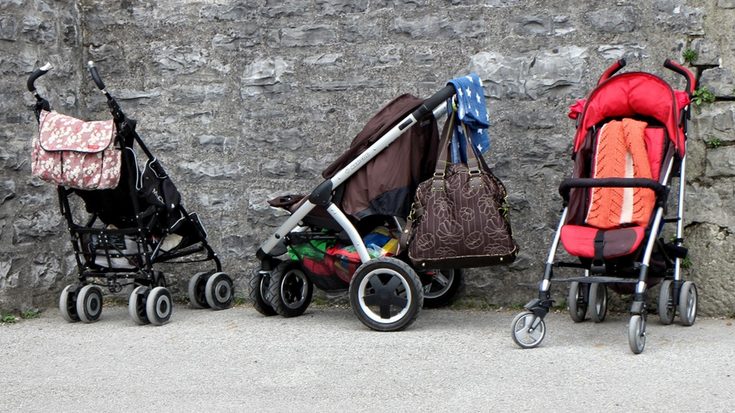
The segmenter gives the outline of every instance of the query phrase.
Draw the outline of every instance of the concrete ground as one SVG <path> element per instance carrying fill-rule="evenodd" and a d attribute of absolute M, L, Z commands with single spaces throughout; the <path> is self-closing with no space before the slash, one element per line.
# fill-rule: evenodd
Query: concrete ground
<path fill-rule="evenodd" d="M 520 350 L 510 338 L 510 325 L 516 311 L 423 310 L 417 321 L 404 332 L 378 333 L 363 326 L 348 308 L 312 307 L 300 318 L 264 317 L 247 305 L 216 312 L 177 305 L 170 323 L 160 327 L 134 325 L 125 306 L 105 307 L 101 319 L 94 324 L 66 323 L 56 309 L 44 312 L 40 318 L 0 325 L 0 412 L 341 412 L 727 412 L 735 411 L 735 319 L 698 319 L 693 327 L 659 325 L 656 315 L 649 316 L 647 346 L 641 355 L 632 355 L 627 342 L 627 315 L 609 315 L 605 323 L 574 323 L 564 311 L 547 316 L 547 337 L 537 349 Z"/>

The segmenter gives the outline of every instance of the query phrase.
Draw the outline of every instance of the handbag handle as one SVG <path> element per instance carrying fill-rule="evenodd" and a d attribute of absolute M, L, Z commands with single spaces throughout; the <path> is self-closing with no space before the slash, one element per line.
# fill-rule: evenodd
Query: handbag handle
<path fill-rule="evenodd" d="M 455 123 L 457 119 L 457 115 L 456 111 L 450 108 L 451 112 L 444 126 L 441 139 L 439 144 L 440 150 L 439 156 L 438 156 L 432 181 L 432 192 L 445 190 L 444 185 L 444 179 L 447 166 L 449 163 L 448 149 L 451 141 L 451 137 L 453 133 Z"/>

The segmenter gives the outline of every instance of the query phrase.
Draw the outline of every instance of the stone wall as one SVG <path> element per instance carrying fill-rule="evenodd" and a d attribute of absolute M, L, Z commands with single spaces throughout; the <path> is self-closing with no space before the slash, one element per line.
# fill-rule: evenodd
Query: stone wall
<path fill-rule="evenodd" d="M 466 295 L 500 305 L 518 305 L 533 298 L 558 220 L 561 204 L 556 188 L 572 167 L 570 156 L 574 125 L 566 116 L 568 105 L 590 92 L 605 69 L 618 59 L 626 58 L 629 70 L 652 71 L 680 89 L 682 79 L 661 67 L 666 57 L 682 63 L 685 49 L 697 49 L 700 81 L 718 96 L 717 102 L 700 106 L 694 113 L 689 144 L 686 231 L 692 266 L 684 275 L 699 284 L 703 314 L 732 314 L 735 308 L 733 241 L 728 232 L 735 226 L 732 185 L 734 149 L 733 86 L 735 1 L 727 0 L 658 1 L 406 0 L 269 0 L 94 1 L 6 0 L 0 2 L 0 126 L 2 174 L 0 181 L 0 303 L 2 310 L 37 309 L 55 305 L 58 291 L 75 278 L 66 227 L 59 213 L 54 188 L 30 176 L 29 141 L 37 124 L 29 108 L 34 98 L 24 90 L 28 74 L 48 60 L 56 67 L 37 84 L 58 111 L 90 119 L 107 118 L 105 100 L 94 87 L 84 63 L 94 59 L 109 89 L 129 116 L 138 120 L 138 131 L 174 177 L 189 210 L 199 212 L 228 273 L 236 278 L 240 296 L 247 294 L 247 279 L 257 264 L 253 254 L 284 217 L 268 207 L 265 200 L 287 193 L 309 193 L 321 180 L 320 171 L 347 148 L 352 138 L 381 106 L 403 92 L 427 98 L 451 79 L 474 71 L 483 78 L 490 117 L 492 147 L 486 158 L 510 192 L 513 225 L 522 253 L 512 266 L 470 271 Z M 184 296 L 189 274 L 173 274 L 175 296 Z M 557 300 L 564 301 L 566 285 L 555 286 Z"/>

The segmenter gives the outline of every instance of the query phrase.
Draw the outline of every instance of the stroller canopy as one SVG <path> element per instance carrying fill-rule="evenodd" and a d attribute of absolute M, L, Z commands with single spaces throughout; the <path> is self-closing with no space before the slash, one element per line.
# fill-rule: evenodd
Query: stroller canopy
<path fill-rule="evenodd" d="M 631 72 L 615 76 L 604 82 L 591 92 L 586 102 L 579 127 L 576 134 L 574 152 L 578 151 L 582 145 L 588 130 L 606 119 L 642 116 L 646 116 L 656 119 L 664 125 L 669 138 L 674 144 L 680 156 L 684 155 L 685 146 L 684 144 L 685 136 L 681 128 L 682 123 L 680 117 L 684 108 L 689 104 L 690 98 L 686 92 L 673 90 L 664 80 L 652 74 L 640 72 Z"/>

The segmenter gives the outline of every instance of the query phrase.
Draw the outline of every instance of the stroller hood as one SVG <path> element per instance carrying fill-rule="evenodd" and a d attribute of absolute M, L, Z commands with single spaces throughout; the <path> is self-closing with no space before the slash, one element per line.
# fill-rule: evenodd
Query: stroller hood
<path fill-rule="evenodd" d="M 345 213 L 359 219 L 374 215 L 384 215 L 407 218 L 417 185 L 432 175 L 435 166 L 439 141 L 439 136 L 436 119 L 433 114 L 429 114 L 356 172 L 346 181 L 341 204 Z M 329 179 L 362 153 L 371 145 L 423 103 L 425 101 L 405 93 L 389 103 L 374 116 L 353 140 L 348 150 L 323 171 L 323 178 Z"/>

